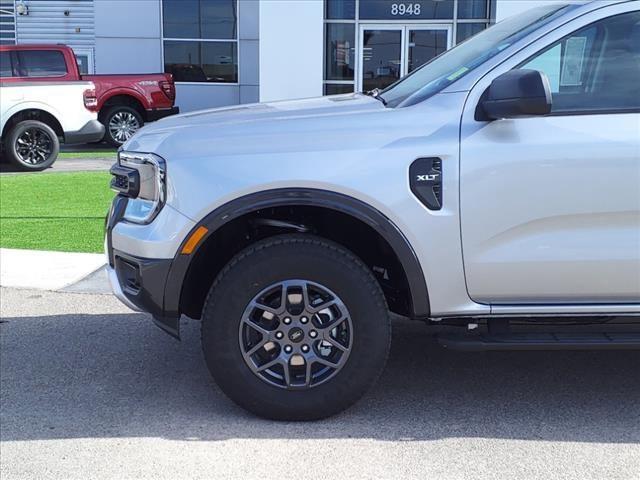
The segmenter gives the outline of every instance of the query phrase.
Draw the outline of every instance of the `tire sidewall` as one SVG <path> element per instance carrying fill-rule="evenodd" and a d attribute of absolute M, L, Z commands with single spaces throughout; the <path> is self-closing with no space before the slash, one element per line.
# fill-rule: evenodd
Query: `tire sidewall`
<path fill-rule="evenodd" d="M 58 156 L 60 146 L 58 137 L 54 130 L 49 125 L 37 120 L 25 120 L 15 125 L 11 130 L 7 138 L 4 149 L 10 162 L 18 168 L 24 171 L 40 171 L 50 167 L 56 160 Z M 36 128 L 44 132 L 50 137 L 52 144 L 52 152 L 47 160 L 36 165 L 29 164 L 22 161 L 17 153 L 16 144 L 18 137 L 29 128 Z"/>
<path fill-rule="evenodd" d="M 117 105 L 108 109 L 104 115 L 103 120 L 103 124 L 105 127 L 105 133 L 104 140 L 111 145 L 117 147 L 121 146 L 124 142 L 122 143 L 113 138 L 110 132 L 109 128 L 109 124 L 113 116 L 120 112 L 125 112 L 133 114 L 136 118 L 139 124 L 139 128 L 138 130 L 144 126 L 144 122 L 142 117 L 140 113 L 135 109 L 131 107 L 124 105 Z"/>
<path fill-rule="evenodd" d="M 387 306 L 377 281 L 361 262 L 344 254 L 342 247 L 334 246 L 328 248 L 313 243 L 301 242 L 291 244 L 283 243 L 256 250 L 242 258 L 214 284 L 203 313 L 203 347 L 207 364 L 216 381 L 226 394 L 246 409 L 265 417 L 280 419 L 299 420 L 323 418 L 346 408 L 359 399 L 377 379 L 386 362 L 390 340 L 390 327 Z M 238 339 L 241 317 L 250 301 L 265 288 L 275 283 L 293 279 L 308 280 L 327 287 L 340 297 L 348 309 L 353 327 L 351 352 L 344 367 L 326 382 L 305 390 L 287 390 L 268 384 L 249 369 L 241 353 Z"/>

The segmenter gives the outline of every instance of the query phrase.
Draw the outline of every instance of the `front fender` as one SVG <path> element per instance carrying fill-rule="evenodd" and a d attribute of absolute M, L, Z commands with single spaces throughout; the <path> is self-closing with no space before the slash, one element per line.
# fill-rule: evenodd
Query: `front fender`
<path fill-rule="evenodd" d="M 150 108 L 150 99 L 149 99 L 138 91 L 132 88 L 122 87 L 115 88 L 111 88 L 105 91 L 100 93 L 98 100 L 98 108 L 99 110 L 103 108 L 105 103 L 110 99 L 116 96 L 127 96 L 132 97 L 136 100 L 142 105 L 145 110 Z"/>
<path fill-rule="evenodd" d="M 412 317 L 428 317 L 430 310 L 428 292 L 424 274 L 414 250 L 404 235 L 391 220 L 374 208 L 354 198 L 341 194 L 323 190 L 295 188 L 287 188 L 258 192 L 238 198 L 219 207 L 201 220 L 184 239 L 171 265 L 165 286 L 163 323 L 168 331 L 179 332 L 180 301 L 182 293 L 182 286 L 194 255 L 181 255 L 182 248 L 193 231 L 202 225 L 208 229 L 207 235 L 202 239 L 200 244 L 229 222 L 248 213 L 267 208 L 286 206 L 315 206 L 335 210 L 353 217 L 365 223 L 379 233 L 389 244 L 400 261 L 407 277 L 410 289 Z"/>
<path fill-rule="evenodd" d="M 60 112 L 52 106 L 42 102 L 34 101 L 20 101 L 11 107 L 5 112 L 3 112 L 0 124 L 0 132 L 4 132 L 4 128 L 7 123 L 12 117 L 21 112 L 27 110 L 41 110 L 53 116 L 61 125 L 64 131 L 64 126 L 61 120 L 63 118 Z"/>

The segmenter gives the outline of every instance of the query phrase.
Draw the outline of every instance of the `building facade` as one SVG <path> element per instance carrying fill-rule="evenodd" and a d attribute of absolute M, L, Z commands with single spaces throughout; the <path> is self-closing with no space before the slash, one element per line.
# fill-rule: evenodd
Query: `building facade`
<path fill-rule="evenodd" d="M 435 56 L 505 17 L 534 6 L 533 0 L 145 0 L 0 0 L 0 43 L 63 43 L 74 47 L 82 73 L 149 73 L 165 71 L 173 74 L 177 87 L 177 103 L 183 111 L 236 104 L 306 97 L 383 88 Z"/>

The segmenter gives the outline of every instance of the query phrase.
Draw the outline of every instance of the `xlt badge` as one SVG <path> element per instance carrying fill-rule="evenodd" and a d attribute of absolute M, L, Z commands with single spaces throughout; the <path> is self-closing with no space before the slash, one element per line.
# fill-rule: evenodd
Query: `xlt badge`
<path fill-rule="evenodd" d="M 437 173 L 435 174 L 431 174 L 417 175 L 417 180 L 418 182 L 431 181 L 435 181 L 439 179 L 441 174 Z"/>
<path fill-rule="evenodd" d="M 421 158 L 414 161 L 410 167 L 410 188 L 414 195 L 428 208 L 436 211 L 442 209 L 442 162 L 440 158 Z"/>

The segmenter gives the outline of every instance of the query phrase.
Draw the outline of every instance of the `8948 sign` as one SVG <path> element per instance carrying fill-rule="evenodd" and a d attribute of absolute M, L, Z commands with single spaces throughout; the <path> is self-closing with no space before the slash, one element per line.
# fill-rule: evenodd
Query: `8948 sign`
<path fill-rule="evenodd" d="M 421 3 L 392 3 L 390 12 L 392 16 L 421 16 Z"/>

